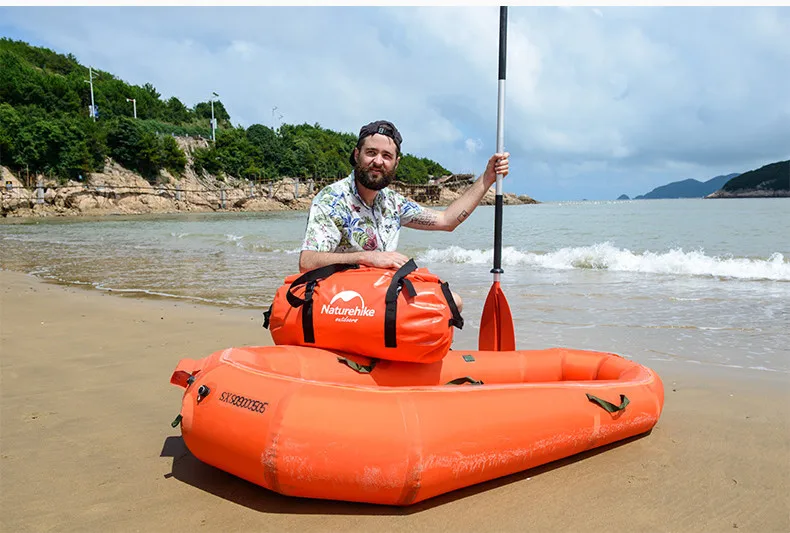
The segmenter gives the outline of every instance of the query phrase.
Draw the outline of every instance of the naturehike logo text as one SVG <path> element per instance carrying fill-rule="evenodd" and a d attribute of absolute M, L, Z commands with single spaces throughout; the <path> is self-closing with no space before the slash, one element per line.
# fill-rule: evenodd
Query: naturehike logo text
<path fill-rule="evenodd" d="M 329 304 L 324 304 L 321 308 L 321 314 L 338 315 L 335 321 L 340 322 L 357 322 L 359 317 L 371 317 L 375 316 L 375 310 L 366 308 L 364 300 L 360 294 L 354 291 L 348 290 L 336 294 L 331 300 Z M 352 308 L 350 305 L 341 307 L 335 303 L 339 300 L 346 304 L 359 300 L 359 303 Z"/>

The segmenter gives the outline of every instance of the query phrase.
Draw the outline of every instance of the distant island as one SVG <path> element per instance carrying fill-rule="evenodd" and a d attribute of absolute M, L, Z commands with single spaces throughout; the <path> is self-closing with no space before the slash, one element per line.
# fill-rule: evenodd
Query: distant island
<path fill-rule="evenodd" d="M 736 173 L 717 176 L 705 182 L 701 182 L 695 179 L 688 179 L 667 184 L 656 188 L 644 195 L 635 196 L 634 200 L 645 199 L 702 198 L 718 190 L 731 179 L 739 175 Z"/>
<path fill-rule="evenodd" d="M 790 197 L 790 160 L 772 163 L 744 173 L 734 173 L 717 176 L 705 182 L 701 182 L 695 179 L 688 179 L 671 183 L 657 187 L 645 195 L 637 195 L 633 200 L 650 199 L 707 198 L 776 197 Z M 617 200 L 628 200 L 629 196 L 622 194 Z"/>
<path fill-rule="evenodd" d="M 721 189 L 710 194 L 706 198 L 732 198 L 755 197 L 790 197 L 790 160 L 768 164 L 758 169 L 743 173 L 725 183 Z"/>

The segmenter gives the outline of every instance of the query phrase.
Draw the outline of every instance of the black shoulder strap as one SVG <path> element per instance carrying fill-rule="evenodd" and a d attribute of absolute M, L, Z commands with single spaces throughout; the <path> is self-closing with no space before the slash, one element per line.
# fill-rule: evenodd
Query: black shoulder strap
<path fill-rule="evenodd" d="M 313 292 L 319 280 L 327 278 L 333 274 L 351 269 L 357 269 L 360 265 L 352 264 L 332 264 L 306 272 L 292 282 L 287 291 L 286 297 L 290 305 L 294 308 L 303 307 L 302 324 L 304 342 L 309 343 L 315 343 L 315 337 L 313 319 Z M 302 284 L 306 284 L 304 299 L 292 293 L 294 289 Z"/>
<path fill-rule="evenodd" d="M 413 258 L 407 262 L 394 274 L 387 291 L 385 300 L 386 304 L 385 315 L 385 347 L 392 348 L 397 347 L 396 337 L 397 307 L 397 297 L 405 285 L 412 297 L 416 294 L 412 283 L 404 278 L 418 268 Z"/>
<path fill-rule="evenodd" d="M 263 327 L 267 329 L 269 328 L 271 314 L 272 312 L 273 304 L 271 304 L 268 310 L 263 313 L 264 318 Z"/>

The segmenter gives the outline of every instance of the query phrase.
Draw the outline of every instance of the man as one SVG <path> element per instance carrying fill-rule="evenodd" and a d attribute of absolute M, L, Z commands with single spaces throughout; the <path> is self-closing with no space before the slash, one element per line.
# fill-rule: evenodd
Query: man
<path fill-rule="evenodd" d="M 349 158 L 354 170 L 351 175 L 322 189 L 313 199 L 299 261 L 300 272 L 336 263 L 353 264 L 398 269 L 410 259 L 396 250 L 401 226 L 417 229 L 452 231 L 472 213 L 495 180 L 498 173 L 506 176 L 509 171 L 509 153 L 495 154 L 490 158 L 484 172 L 464 194 L 453 202 L 443 211 L 428 209 L 387 188 L 394 179 L 400 159 L 402 137 L 394 125 L 387 121 L 376 121 L 361 127 L 357 144 Z M 461 309 L 460 297 L 454 295 Z"/>

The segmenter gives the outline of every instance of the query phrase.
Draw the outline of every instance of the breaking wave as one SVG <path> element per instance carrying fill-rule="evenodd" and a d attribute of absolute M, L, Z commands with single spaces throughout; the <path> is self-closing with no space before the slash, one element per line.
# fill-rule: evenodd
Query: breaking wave
<path fill-rule="evenodd" d="M 546 253 L 535 253 L 508 247 L 503 248 L 502 265 L 522 265 L 561 270 L 585 269 L 698 276 L 707 276 L 748 280 L 790 281 L 790 262 L 780 253 L 773 253 L 768 259 L 707 255 L 702 251 L 684 251 L 679 248 L 663 252 L 635 252 L 615 247 L 608 242 L 588 246 L 565 248 Z M 493 255 L 493 250 L 476 250 L 453 246 L 443 249 L 431 249 L 419 254 L 418 259 L 425 262 L 480 264 L 491 264 Z"/>

